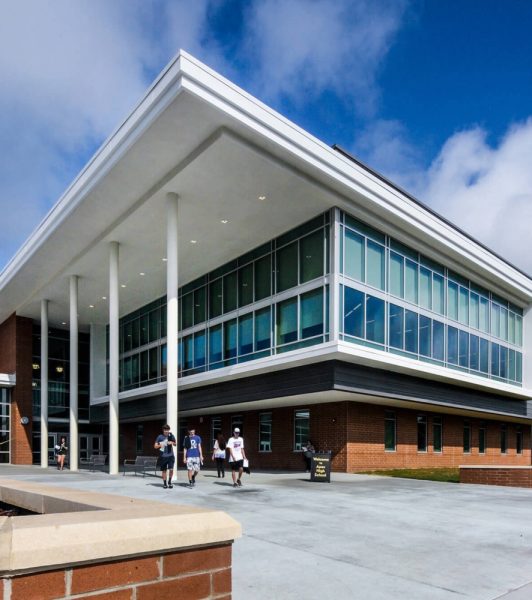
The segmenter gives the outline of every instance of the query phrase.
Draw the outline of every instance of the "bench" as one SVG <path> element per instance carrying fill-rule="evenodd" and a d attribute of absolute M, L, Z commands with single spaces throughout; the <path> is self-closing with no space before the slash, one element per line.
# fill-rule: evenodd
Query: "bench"
<path fill-rule="evenodd" d="M 141 472 L 144 478 L 148 470 L 149 471 L 153 470 L 154 475 L 156 476 L 157 464 L 158 458 L 154 456 L 138 456 L 134 459 L 128 459 L 124 460 L 123 467 L 123 475 L 125 476 L 126 472 L 133 471 L 137 476 L 137 472 Z"/>
<path fill-rule="evenodd" d="M 80 467 L 86 466 L 92 471 L 96 470 L 96 468 L 102 468 L 106 465 L 107 455 L 105 454 L 94 454 L 87 458 L 80 458 Z"/>

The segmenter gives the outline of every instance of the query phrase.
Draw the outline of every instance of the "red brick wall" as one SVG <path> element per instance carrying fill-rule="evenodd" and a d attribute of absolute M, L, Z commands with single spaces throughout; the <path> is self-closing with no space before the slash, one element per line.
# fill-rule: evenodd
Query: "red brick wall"
<path fill-rule="evenodd" d="M 460 469 L 460 483 L 482 484 L 493 485 L 517 487 L 524 487 L 528 488 L 532 487 L 532 467 L 512 469 L 503 467 L 497 468 L 488 468 L 477 467 L 473 468 Z"/>
<path fill-rule="evenodd" d="M 69 568 L 46 572 L 29 574 L 2 579 L 0 589 L 4 597 L 13 600 L 66 600 L 72 598 L 79 600 L 101 600 L 105 599 L 120 600 L 160 600 L 180 598 L 186 598 L 190 600 L 230 600 L 232 593 L 231 570 L 231 545 L 220 546 L 151 556 Z"/>
<path fill-rule="evenodd" d="M 523 440 L 523 454 L 516 455 L 516 424 L 507 423 L 507 454 L 500 454 L 500 421 L 484 421 L 487 433 L 485 454 L 480 454 L 478 445 L 480 420 L 453 415 L 448 415 L 354 403 L 349 404 L 348 471 L 395 468 L 456 467 L 462 464 L 491 464 L 530 465 L 531 460 L 530 443 L 530 426 L 521 424 Z M 384 452 L 384 416 L 388 409 L 396 414 L 396 452 Z M 426 452 L 417 452 L 417 415 L 425 415 L 427 419 L 428 446 Z M 433 449 L 433 416 L 441 416 L 443 425 L 443 450 L 440 454 Z M 463 453 L 463 430 L 464 420 L 471 424 L 471 453 Z"/>
<path fill-rule="evenodd" d="M 11 416 L 11 463 L 16 464 L 32 464 L 32 449 L 31 445 L 32 435 L 32 320 L 12 314 L 0 327 L 0 372 L 9 373 L 16 373 L 16 385 L 12 391 Z M 27 416 L 30 420 L 29 425 L 23 425 L 19 422 L 22 416 Z"/>
<path fill-rule="evenodd" d="M 5 373 L 12 374 L 16 372 L 16 316 L 14 313 L 0 325 L 0 372 Z"/>
<path fill-rule="evenodd" d="M 530 438 L 530 426 L 521 424 L 523 449 L 521 456 L 516 454 L 516 424 L 507 422 L 507 454 L 500 454 L 500 421 L 484 421 L 487 431 L 486 454 L 479 454 L 478 441 L 479 420 L 441 413 L 443 428 L 443 451 L 439 453 L 433 451 L 433 414 L 428 412 L 394 408 L 354 402 L 342 402 L 310 406 L 310 437 L 317 449 L 331 450 L 333 454 L 333 471 L 350 472 L 365 470 L 393 468 L 456 467 L 462 464 L 492 464 L 531 465 Z M 272 469 L 303 470 L 304 462 L 301 453 L 293 451 L 295 406 L 262 411 L 252 411 L 236 413 L 242 415 L 246 452 L 254 469 Z M 258 452 L 259 416 L 261 412 L 272 412 L 272 453 Z M 395 412 L 397 427 L 397 443 L 395 452 L 384 452 L 384 415 L 387 410 Z M 210 447 L 211 418 L 205 415 L 200 423 L 200 417 L 190 418 L 188 423 L 195 426 L 204 443 L 204 453 L 207 466 L 212 465 Z M 428 446 L 426 452 L 417 452 L 417 415 L 427 416 L 427 428 Z M 463 424 L 466 419 L 471 425 L 471 451 L 468 455 L 463 453 Z M 228 438 L 231 428 L 231 414 L 222 414 L 222 431 Z"/>

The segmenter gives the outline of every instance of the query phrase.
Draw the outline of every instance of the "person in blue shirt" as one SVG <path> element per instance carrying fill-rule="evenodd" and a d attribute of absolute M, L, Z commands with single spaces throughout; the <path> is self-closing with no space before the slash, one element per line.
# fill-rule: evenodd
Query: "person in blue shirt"
<path fill-rule="evenodd" d="M 160 450 L 160 466 L 162 474 L 163 484 L 163 489 L 173 488 L 172 480 L 175 461 L 174 451 L 173 449 L 176 444 L 176 440 L 174 436 L 170 431 L 170 426 L 166 423 L 162 429 L 162 433 L 155 440 L 154 448 Z M 167 479 L 167 470 L 168 472 L 168 482 Z"/>
<path fill-rule="evenodd" d="M 183 445 L 183 462 L 187 467 L 189 483 L 189 488 L 194 488 L 196 476 L 199 473 L 201 465 L 203 464 L 202 443 L 201 437 L 195 434 L 195 428 L 189 428 L 189 435 L 185 437 Z"/>

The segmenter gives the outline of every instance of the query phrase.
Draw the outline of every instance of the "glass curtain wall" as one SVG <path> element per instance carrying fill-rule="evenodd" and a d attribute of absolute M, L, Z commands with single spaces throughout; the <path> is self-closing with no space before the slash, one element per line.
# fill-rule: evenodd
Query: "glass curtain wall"
<path fill-rule="evenodd" d="M 6 388 L 0 388 L 0 464 L 10 463 L 10 390 Z"/>
<path fill-rule="evenodd" d="M 340 234 L 340 271 L 341 275 L 340 298 L 340 337 L 345 340 L 486 377 L 517 385 L 522 385 L 523 358 L 522 353 L 523 331 L 523 313 L 521 308 L 413 250 L 403 244 L 344 213 L 341 213 Z"/>
<path fill-rule="evenodd" d="M 260 358 L 328 341 L 328 290 L 330 213 L 327 212 L 207 274 L 180 289 L 179 311 L 179 375 L 186 376 Z M 166 376 L 166 300 L 161 298 L 120 320 L 120 390 L 126 390 L 163 381 Z"/>

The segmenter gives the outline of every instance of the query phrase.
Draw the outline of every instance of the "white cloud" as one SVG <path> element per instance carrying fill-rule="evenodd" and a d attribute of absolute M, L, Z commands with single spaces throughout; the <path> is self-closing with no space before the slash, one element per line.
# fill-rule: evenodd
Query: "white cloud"
<path fill-rule="evenodd" d="M 503 139 L 495 146 L 489 145 L 485 130 L 475 128 L 455 134 L 445 144 L 425 175 L 425 182 L 419 192 L 420 199 L 428 203 L 436 210 L 519 267 L 532 274 L 532 168 L 532 117 L 528 120 L 510 127 Z"/>
<path fill-rule="evenodd" d="M 248 16 L 246 51 L 249 55 L 254 68 L 251 76 L 258 93 L 269 101 L 283 96 L 301 102 L 311 97 L 318 98 L 324 91 L 336 93 L 364 115 L 374 114 L 378 92 L 375 82 L 378 69 L 400 25 L 406 5 L 404 1 L 342 0 L 263 0 L 254 3 Z"/>
<path fill-rule="evenodd" d="M 2 238 L 0 242 L 0 269 L 32 231 L 97 147 L 127 115 L 152 79 L 181 46 L 208 59 L 210 51 L 216 63 L 216 49 L 208 43 L 202 44 L 209 0 L 163 0 L 148 3 L 140 0 L 17 0 L 0 2 L 0 80 L 3 84 L 0 100 L 0 205 L 2 216 Z"/>

